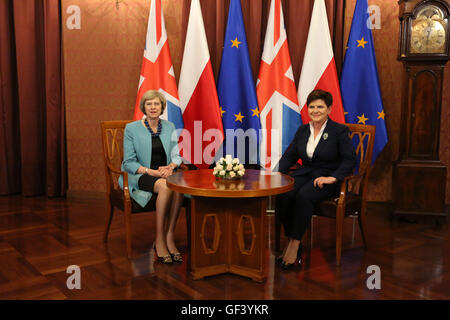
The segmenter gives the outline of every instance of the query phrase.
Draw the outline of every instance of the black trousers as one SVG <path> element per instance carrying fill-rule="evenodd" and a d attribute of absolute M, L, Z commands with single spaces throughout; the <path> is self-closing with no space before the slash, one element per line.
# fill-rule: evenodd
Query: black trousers
<path fill-rule="evenodd" d="M 315 178 L 315 177 L 308 175 L 304 176 L 295 176 L 294 189 L 287 193 L 281 195 L 277 197 L 277 214 L 279 214 L 285 231 L 286 236 L 300 241 L 311 222 L 311 218 L 317 205 L 322 201 L 338 194 L 339 188 L 338 183 L 330 184 L 324 184 L 323 188 L 315 187 L 313 183 Z"/>

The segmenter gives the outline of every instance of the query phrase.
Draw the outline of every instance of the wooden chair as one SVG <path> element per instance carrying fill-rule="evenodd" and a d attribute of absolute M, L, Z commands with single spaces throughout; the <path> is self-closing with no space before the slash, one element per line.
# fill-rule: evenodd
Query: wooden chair
<path fill-rule="evenodd" d="M 315 215 L 330 218 L 336 219 L 336 264 L 340 266 L 341 258 L 342 238 L 344 217 L 357 217 L 364 245 L 367 249 L 367 242 L 365 237 L 366 223 L 366 197 L 368 181 L 371 165 L 372 154 L 375 136 L 375 126 L 371 125 L 346 124 L 350 130 L 350 137 L 356 147 L 356 151 L 357 159 L 359 164 L 355 170 L 354 175 L 348 176 L 343 179 L 339 197 L 328 199 L 319 204 Z M 276 213 L 275 234 L 275 249 L 280 252 L 280 239 L 281 221 Z"/>
<path fill-rule="evenodd" d="M 106 208 L 107 218 L 104 235 L 104 242 L 107 242 L 111 223 L 115 207 L 124 212 L 126 243 L 127 257 L 131 259 L 132 251 L 132 238 L 131 217 L 133 213 L 156 211 L 156 196 L 153 195 L 148 204 L 143 208 L 131 198 L 128 185 L 128 173 L 121 171 L 121 165 L 123 158 L 123 137 L 124 129 L 129 120 L 124 120 L 120 121 L 105 121 L 101 123 L 104 160 L 105 166 L 106 188 Z M 188 243 L 190 243 L 190 201 L 185 201 L 186 213 L 186 220 Z M 123 191 L 118 184 L 118 179 L 121 174 L 124 178 L 124 186 Z"/>

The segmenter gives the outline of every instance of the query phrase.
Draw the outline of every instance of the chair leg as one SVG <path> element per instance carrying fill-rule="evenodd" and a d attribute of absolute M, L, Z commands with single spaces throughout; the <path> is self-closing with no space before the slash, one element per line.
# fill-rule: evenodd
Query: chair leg
<path fill-rule="evenodd" d="M 186 219 L 187 243 L 187 248 L 190 248 L 191 240 L 191 206 L 190 201 L 189 199 L 185 208 Z"/>
<path fill-rule="evenodd" d="M 363 209 L 358 217 L 358 220 L 363 243 L 366 250 L 368 248 L 366 238 L 365 236 L 366 232 L 365 233 L 366 227 L 366 214 L 365 209 Z"/>
<path fill-rule="evenodd" d="M 105 244 L 107 242 L 111 224 L 114 212 L 114 208 L 111 204 L 110 200 L 108 199 L 106 204 L 106 208 L 107 216 L 105 229 L 104 234 L 104 240 Z"/>
<path fill-rule="evenodd" d="M 281 222 L 279 216 L 279 215 L 276 211 L 275 213 L 275 251 L 278 252 L 280 251 L 280 246 L 281 228 Z"/>
<path fill-rule="evenodd" d="M 129 205 L 125 205 L 124 215 L 125 223 L 125 229 L 126 243 L 127 257 L 130 259 L 132 255 L 132 242 L 131 223 L 131 204 Z"/>
<path fill-rule="evenodd" d="M 310 228 L 309 231 L 310 247 L 313 248 L 313 244 L 314 230 L 314 221 L 317 216 L 316 215 L 312 215 L 311 220 Z"/>
<path fill-rule="evenodd" d="M 338 207 L 336 214 L 336 262 L 338 266 L 340 266 L 341 258 L 342 243 L 343 227 L 344 214 L 342 209 Z"/>
<path fill-rule="evenodd" d="M 356 217 L 353 216 L 351 217 L 352 221 L 352 247 L 354 247 L 355 239 L 355 229 Z"/>

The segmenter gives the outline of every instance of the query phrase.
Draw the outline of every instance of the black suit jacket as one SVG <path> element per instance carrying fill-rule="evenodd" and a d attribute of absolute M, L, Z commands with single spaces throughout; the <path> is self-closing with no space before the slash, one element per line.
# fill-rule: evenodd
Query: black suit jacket
<path fill-rule="evenodd" d="M 342 180 L 345 176 L 352 174 L 356 164 L 356 158 L 355 151 L 349 136 L 349 130 L 347 126 L 340 124 L 328 119 L 327 123 L 320 140 L 314 152 L 311 160 L 307 157 L 306 148 L 308 140 L 310 136 L 310 124 L 300 126 L 295 135 L 294 139 L 286 150 L 279 162 L 279 171 L 283 173 L 287 173 L 290 167 L 296 163 L 298 159 L 302 159 L 302 166 L 298 167 L 290 176 L 294 176 L 310 174 L 315 178 L 322 176 L 330 176 L 334 177 L 338 180 Z"/>

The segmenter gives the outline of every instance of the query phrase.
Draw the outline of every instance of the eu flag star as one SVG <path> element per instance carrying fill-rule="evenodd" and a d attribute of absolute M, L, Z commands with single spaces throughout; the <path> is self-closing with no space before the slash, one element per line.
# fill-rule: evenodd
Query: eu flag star
<path fill-rule="evenodd" d="M 365 44 L 369 43 L 363 39 L 365 38 L 363 36 L 361 40 L 357 40 L 358 44 L 357 48 L 358 47 L 360 47 L 365 48 Z"/>
<path fill-rule="evenodd" d="M 364 113 L 363 112 L 362 116 L 357 116 L 358 120 L 358 123 L 361 123 L 365 125 L 366 124 L 365 122 L 370 119 L 366 118 L 365 117 Z"/>
<path fill-rule="evenodd" d="M 385 120 L 385 114 L 383 109 L 381 112 L 377 112 L 378 114 L 378 118 L 376 119 L 380 119 L 380 118 L 384 120 Z"/>
<path fill-rule="evenodd" d="M 239 114 L 234 114 L 234 115 L 236 118 L 235 122 L 236 120 L 236 122 L 239 121 L 242 123 L 242 119 L 246 116 L 241 115 L 241 112 L 237 113 Z"/>
<path fill-rule="evenodd" d="M 251 109 L 252 113 L 253 112 L 252 116 L 256 116 L 259 117 L 259 111 L 257 107 L 255 109 Z"/>
<path fill-rule="evenodd" d="M 235 40 L 229 40 L 233 43 L 231 47 L 234 47 L 239 48 L 239 44 L 242 43 L 238 41 L 237 37 L 236 36 Z"/>
<path fill-rule="evenodd" d="M 227 112 L 226 111 L 222 109 L 222 106 L 218 107 L 220 108 L 221 117 L 223 117 L 223 113 Z"/>

